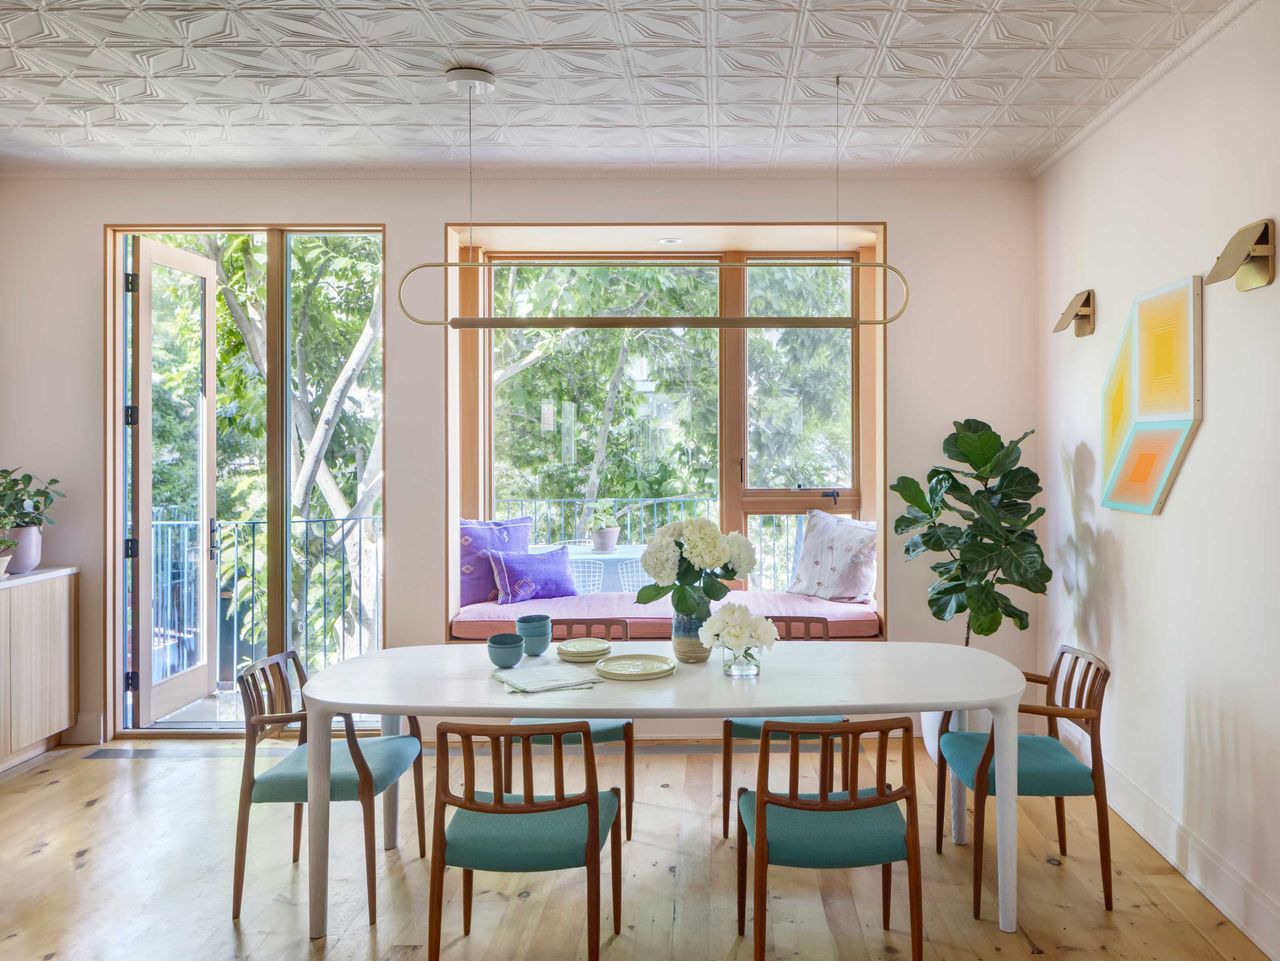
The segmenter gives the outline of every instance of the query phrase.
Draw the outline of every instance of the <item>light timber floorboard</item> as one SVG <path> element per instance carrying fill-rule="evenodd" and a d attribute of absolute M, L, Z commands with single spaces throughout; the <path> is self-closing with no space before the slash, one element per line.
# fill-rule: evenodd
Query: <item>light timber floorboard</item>
<path fill-rule="evenodd" d="M 410 779 L 403 783 L 399 850 L 378 851 L 378 926 L 367 925 L 359 805 L 336 804 L 332 817 L 329 937 L 314 943 L 307 938 L 306 844 L 300 865 L 290 864 L 291 805 L 257 805 L 252 812 L 244 907 L 239 924 L 230 921 L 231 864 L 241 753 L 236 742 L 172 739 L 58 750 L 0 778 L 0 960 L 169 961 L 173 959 L 376 961 L 426 961 L 427 862 L 417 857 Z M 1058 857 L 1052 801 L 1026 798 L 1020 802 L 1019 932 L 1006 936 L 997 929 L 994 830 L 989 840 L 981 922 L 970 915 L 971 850 L 946 842 L 944 855 L 933 853 L 934 768 L 917 746 L 924 889 L 925 957 L 931 961 L 1050 959 L 1129 961 L 1266 961 L 1260 950 L 1123 822 L 1112 816 L 1116 911 L 1103 910 L 1092 799 L 1068 799 L 1068 857 Z M 747 938 L 736 937 L 735 831 L 727 842 L 720 837 L 719 746 L 649 745 L 638 745 L 634 841 L 624 845 L 622 935 L 613 937 L 607 844 L 602 857 L 603 957 L 609 961 L 745 961 L 751 957 L 749 888 Z M 905 864 L 894 868 L 891 931 L 882 931 L 879 868 L 820 872 L 771 868 L 768 957 L 822 961 L 869 961 L 910 956 Z M 446 873 L 443 942 L 446 961 L 493 959 L 577 961 L 586 957 L 584 872 L 521 875 L 476 874 L 472 934 L 461 933 L 461 871 Z M 734 784 L 754 786 L 756 754 L 744 743 L 735 750 Z M 601 788 L 621 780 L 621 754 L 600 751 Z M 288 750 L 288 742 L 264 742 L 264 767 Z M 888 780 L 901 781 L 897 748 L 892 747 Z M 873 783 L 872 765 L 865 755 L 860 762 L 861 784 Z M 808 784 L 815 785 L 816 756 L 805 756 Z M 428 757 L 428 800 L 433 795 L 433 760 Z"/>

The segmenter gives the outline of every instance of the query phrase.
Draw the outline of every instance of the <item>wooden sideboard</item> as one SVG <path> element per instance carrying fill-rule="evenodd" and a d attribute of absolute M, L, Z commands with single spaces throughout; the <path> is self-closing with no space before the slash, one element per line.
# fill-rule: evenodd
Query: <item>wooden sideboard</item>
<path fill-rule="evenodd" d="M 77 712 L 77 570 L 73 568 L 50 568 L 0 579 L 0 770 L 10 767 L 57 745 L 60 734 L 74 724 Z"/>

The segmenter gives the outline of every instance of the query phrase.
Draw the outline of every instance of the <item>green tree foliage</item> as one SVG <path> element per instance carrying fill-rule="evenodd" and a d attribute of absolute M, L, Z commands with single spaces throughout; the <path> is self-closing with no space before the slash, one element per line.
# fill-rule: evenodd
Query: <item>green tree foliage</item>
<path fill-rule="evenodd" d="M 584 536 L 595 498 L 717 497 L 719 469 L 719 332 L 699 329 L 610 330 L 496 330 L 493 336 L 494 487 L 498 501 L 520 499 L 508 512 L 529 512 L 533 501 L 568 500 L 565 523 L 552 508 L 534 532 L 542 541 Z M 848 483 L 851 473 L 851 339 L 846 329 L 787 330 L 754 332 L 749 344 L 749 374 L 752 411 L 750 445 L 754 485 L 787 487 Z M 511 266 L 494 270 L 493 309 L 500 316 L 714 316 L 719 310 L 718 270 L 707 268 L 546 268 Z M 756 269 L 750 273 L 749 306 L 752 314 L 778 316 L 848 316 L 849 271 L 836 267 Z M 644 540 L 653 524 L 638 524 L 639 506 L 616 503 L 620 523 L 633 541 Z M 678 515 L 658 514 L 659 523 Z"/>

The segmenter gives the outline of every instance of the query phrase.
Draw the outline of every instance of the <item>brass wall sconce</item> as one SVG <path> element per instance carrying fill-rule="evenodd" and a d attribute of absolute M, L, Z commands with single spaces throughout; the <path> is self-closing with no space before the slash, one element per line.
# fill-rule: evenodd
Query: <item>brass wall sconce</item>
<path fill-rule="evenodd" d="M 1074 332 L 1076 337 L 1089 336 L 1095 332 L 1094 289 L 1089 289 L 1077 293 L 1064 311 L 1053 330 L 1054 333 L 1065 331 L 1074 321 Z"/>
<path fill-rule="evenodd" d="M 1205 285 L 1216 283 L 1234 276 L 1237 289 L 1242 292 L 1267 286 L 1274 282 L 1276 273 L 1276 247 L 1275 220 L 1265 219 L 1250 224 L 1235 233 L 1204 280 Z"/>

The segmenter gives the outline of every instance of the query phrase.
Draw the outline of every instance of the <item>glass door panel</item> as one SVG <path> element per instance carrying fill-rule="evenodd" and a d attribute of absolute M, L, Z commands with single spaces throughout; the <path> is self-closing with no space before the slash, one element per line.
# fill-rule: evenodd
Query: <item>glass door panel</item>
<path fill-rule="evenodd" d="M 210 547 L 214 502 L 213 476 L 214 408 L 215 403 L 213 334 L 216 267 L 210 259 L 141 238 L 135 241 L 139 276 L 135 378 L 138 419 L 133 520 L 138 542 L 138 575 L 134 593 L 135 662 L 138 673 L 138 722 L 143 726 L 213 692 L 216 685 L 215 671 L 213 581 L 216 567 Z"/>
<path fill-rule="evenodd" d="M 286 235 L 286 320 L 289 348 L 288 434 L 290 439 L 289 608 L 289 645 L 300 653 L 308 672 L 380 647 L 382 626 L 383 332 L 383 242 L 381 233 L 290 233 Z"/>

